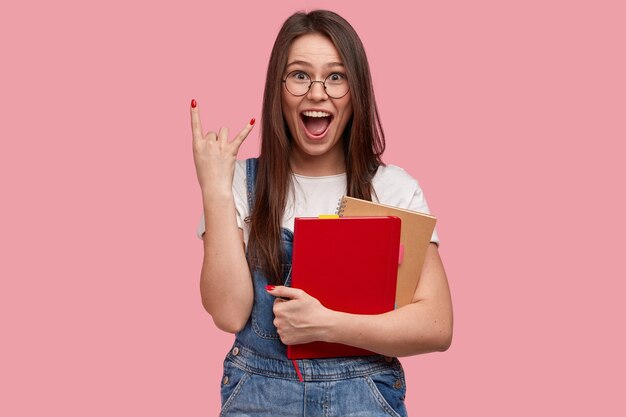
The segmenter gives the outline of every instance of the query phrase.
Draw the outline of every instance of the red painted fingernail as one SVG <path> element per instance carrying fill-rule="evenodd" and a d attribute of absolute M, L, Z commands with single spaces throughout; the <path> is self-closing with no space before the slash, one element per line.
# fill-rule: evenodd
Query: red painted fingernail
<path fill-rule="evenodd" d="M 273 291 L 275 288 L 276 287 L 272 285 L 268 285 L 265 287 L 267 291 Z"/>
<path fill-rule="evenodd" d="M 194 108 L 196 108 L 197 104 L 195 99 L 192 99 L 191 103 L 191 107 Z"/>
<path fill-rule="evenodd" d="M 252 118 L 250 121 L 250 125 L 254 125 L 255 123 L 255 118 Z"/>

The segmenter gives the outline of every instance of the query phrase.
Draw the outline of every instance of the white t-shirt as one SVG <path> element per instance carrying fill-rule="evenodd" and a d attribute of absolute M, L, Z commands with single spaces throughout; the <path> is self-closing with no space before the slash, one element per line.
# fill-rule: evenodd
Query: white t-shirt
<path fill-rule="evenodd" d="M 309 177 L 296 174 L 292 174 L 293 192 L 289 192 L 281 226 L 293 231 L 295 217 L 316 217 L 322 214 L 335 214 L 340 198 L 346 194 L 347 182 L 346 173 L 334 175 L 318 177 Z M 430 213 L 425 197 L 417 181 L 401 168 L 393 165 L 379 166 L 372 182 L 374 193 L 371 200 L 379 203 L 428 214 Z M 247 246 L 250 224 L 243 221 L 249 214 L 246 184 L 246 165 L 245 160 L 238 160 L 236 164 L 233 182 L 233 192 L 237 215 L 238 226 L 244 230 L 244 241 Z M 203 214 L 197 229 L 197 235 L 201 240 L 206 228 Z M 436 229 L 432 234 L 431 242 L 440 244 Z"/>

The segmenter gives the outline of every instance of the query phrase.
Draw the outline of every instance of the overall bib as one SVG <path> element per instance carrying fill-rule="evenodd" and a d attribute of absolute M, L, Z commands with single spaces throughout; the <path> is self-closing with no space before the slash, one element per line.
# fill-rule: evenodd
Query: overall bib
<path fill-rule="evenodd" d="M 273 303 L 275 299 L 265 289 L 268 281 L 261 271 L 254 268 L 251 272 L 254 289 L 254 303 L 250 318 L 245 326 L 236 336 L 235 341 L 224 362 L 224 372 L 221 383 L 221 395 L 222 407 L 220 416 L 259 417 L 304 416 L 349 417 L 407 416 L 404 400 L 406 389 L 403 369 L 398 359 L 378 355 L 354 357 L 302 360 L 292 361 L 287 358 L 286 347 L 281 341 L 274 325 Z M 281 234 L 284 256 L 284 274 L 282 280 L 286 286 L 290 285 L 293 232 L 283 227 Z M 250 213 L 253 209 L 257 158 L 246 160 L 247 194 Z"/>

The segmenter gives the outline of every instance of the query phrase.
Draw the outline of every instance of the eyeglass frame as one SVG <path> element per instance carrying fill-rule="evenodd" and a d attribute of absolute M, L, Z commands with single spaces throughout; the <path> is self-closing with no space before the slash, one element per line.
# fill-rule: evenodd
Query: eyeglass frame
<path fill-rule="evenodd" d="M 350 91 L 350 87 L 348 83 L 348 89 L 344 95 L 337 97 L 332 96 L 327 92 L 326 81 L 329 77 L 335 74 L 339 74 L 336 72 L 330 73 L 323 81 L 317 80 L 312 80 L 310 75 L 306 72 L 301 70 L 295 70 L 290 72 L 285 76 L 286 78 L 281 80 L 285 87 L 288 92 L 292 95 L 296 97 L 301 97 L 309 93 L 313 83 L 322 83 L 324 88 L 324 92 L 331 98 L 335 99 L 339 99 L 345 97 Z M 288 89 L 286 85 L 287 79 L 290 75 L 297 72 L 305 73 L 309 78 L 309 85 L 305 93 L 298 95 L 294 94 Z M 343 73 L 342 75 L 346 76 Z"/>

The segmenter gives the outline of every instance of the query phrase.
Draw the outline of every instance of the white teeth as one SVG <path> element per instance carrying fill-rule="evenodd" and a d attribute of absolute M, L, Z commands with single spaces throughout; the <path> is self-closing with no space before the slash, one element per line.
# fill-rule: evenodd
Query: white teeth
<path fill-rule="evenodd" d="M 315 118 L 328 117 L 332 115 L 330 114 L 325 112 L 317 111 L 304 111 L 303 114 L 304 115 L 308 117 L 317 117 Z"/>

